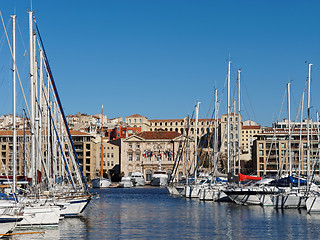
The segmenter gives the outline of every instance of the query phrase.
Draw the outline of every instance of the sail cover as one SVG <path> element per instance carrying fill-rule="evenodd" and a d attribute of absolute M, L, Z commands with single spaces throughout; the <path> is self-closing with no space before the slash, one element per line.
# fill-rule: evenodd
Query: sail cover
<path fill-rule="evenodd" d="M 239 181 L 250 180 L 261 180 L 261 177 L 252 176 L 246 175 L 240 173 L 238 174 L 239 180 Z"/>

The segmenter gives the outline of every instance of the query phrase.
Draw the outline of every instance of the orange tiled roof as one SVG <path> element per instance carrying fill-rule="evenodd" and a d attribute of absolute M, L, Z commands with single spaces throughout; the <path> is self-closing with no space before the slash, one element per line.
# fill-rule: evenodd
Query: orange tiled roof
<path fill-rule="evenodd" d="M 13 135 L 13 131 L 11 130 L 0 130 L 0 136 L 11 136 Z M 23 135 L 23 130 L 17 130 L 17 134 L 18 136 Z M 29 135 L 30 134 L 30 130 L 25 130 L 25 135 Z"/>
<path fill-rule="evenodd" d="M 242 126 L 241 130 L 242 128 L 242 130 L 249 129 L 260 129 L 260 126 L 253 125 L 255 126 Z"/>
<path fill-rule="evenodd" d="M 136 135 L 139 136 L 145 139 L 173 139 L 181 135 L 181 134 L 177 132 L 167 131 L 145 131 L 140 133 Z"/>
<path fill-rule="evenodd" d="M 127 118 L 132 117 L 144 117 L 144 116 L 137 114 L 133 114 L 135 115 L 127 116 Z"/>

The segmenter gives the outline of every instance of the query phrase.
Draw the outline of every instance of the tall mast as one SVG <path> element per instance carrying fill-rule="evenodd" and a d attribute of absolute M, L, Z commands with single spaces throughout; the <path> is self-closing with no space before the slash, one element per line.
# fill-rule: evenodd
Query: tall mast
<path fill-rule="evenodd" d="M 301 108 L 300 121 L 300 126 L 299 143 L 299 155 L 298 170 L 298 174 L 299 178 L 298 183 L 298 187 L 300 187 L 300 183 L 301 169 L 302 154 L 303 150 L 302 145 L 302 129 L 303 115 L 303 111 L 304 101 L 305 89 L 302 94 Z"/>
<path fill-rule="evenodd" d="M 233 146 L 233 173 L 235 176 L 236 172 L 236 149 L 235 134 L 235 130 L 234 132 L 235 128 L 236 124 L 235 125 L 235 120 L 236 106 L 235 99 L 233 100 L 234 112 L 233 123 L 232 134 L 233 138 L 232 136 Z"/>
<path fill-rule="evenodd" d="M 189 174 L 188 170 L 189 164 L 188 165 L 189 161 L 189 143 L 190 129 L 189 120 L 189 116 L 187 116 L 187 126 L 186 131 L 187 135 L 186 138 L 187 136 L 186 149 L 186 169 L 185 167 L 186 180 L 187 186 L 189 183 Z"/>
<path fill-rule="evenodd" d="M 311 68 L 312 64 L 309 64 L 308 69 L 308 89 L 307 106 L 307 189 L 309 189 L 309 185 L 310 167 L 310 140 L 309 133 L 310 129 L 309 123 L 310 125 L 310 103 L 311 81 Z"/>
<path fill-rule="evenodd" d="M 102 179 L 103 177 L 103 156 L 104 152 L 103 145 L 103 106 L 102 104 L 102 108 L 101 123 L 101 133 L 100 131 L 101 137 L 101 154 L 100 169 L 100 175 Z"/>
<path fill-rule="evenodd" d="M 287 86 L 287 90 L 288 112 L 288 142 L 289 158 L 289 175 L 292 176 L 292 162 L 291 145 L 291 119 L 290 108 L 291 110 L 290 101 L 290 87 L 291 83 L 288 83 Z"/>
<path fill-rule="evenodd" d="M 198 134 L 198 122 L 199 106 L 200 102 L 197 102 L 196 106 L 195 107 L 195 139 L 194 156 L 195 156 L 194 161 L 194 174 L 195 174 L 194 178 L 197 179 L 197 154 L 198 138 L 197 140 Z"/>
<path fill-rule="evenodd" d="M 14 194 L 16 191 L 16 171 L 17 167 L 16 152 L 17 146 L 16 127 L 16 61 L 16 38 L 15 31 L 16 19 L 16 15 L 11 15 L 12 21 L 12 52 L 13 64 L 12 68 L 13 76 L 13 154 L 12 158 L 13 164 L 13 186 L 12 190 Z"/>
<path fill-rule="evenodd" d="M 229 61 L 228 66 L 228 84 L 227 89 L 228 87 L 227 102 L 227 136 L 227 173 L 231 172 L 230 171 L 230 69 L 231 61 Z"/>
<path fill-rule="evenodd" d="M 33 13 L 34 12 L 30 11 L 28 12 L 29 16 L 29 41 L 30 67 L 30 100 L 31 110 L 30 119 L 31 129 L 30 127 L 31 135 L 31 149 L 30 156 L 31 162 L 30 167 L 31 169 L 30 174 L 32 178 L 32 182 L 34 187 L 36 181 L 35 176 L 35 146 L 34 125 L 34 71 L 33 44 Z"/>
<path fill-rule="evenodd" d="M 218 91 L 219 90 L 215 89 L 215 114 L 214 131 L 214 174 L 215 174 L 217 167 L 218 151 L 218 130 L 217 132 L 218 126 Z"/>
<path fill-rule="evenodd" d="M 241 129 L 240 112 L 240 105 L 241 107 L 240 102 L 241 98 L 240 97 L 240 89 L 241 91 L 240 84 L 240 75 L 241 71 L 239 68 L 238 73 L 238 173 L 240 173 L 241 167 L 240 153 L 241 141 Z"/>

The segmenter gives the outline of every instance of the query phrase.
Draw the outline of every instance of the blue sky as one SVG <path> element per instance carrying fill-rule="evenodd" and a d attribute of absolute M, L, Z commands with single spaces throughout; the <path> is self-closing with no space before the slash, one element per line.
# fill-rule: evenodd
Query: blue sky
<path fill-rule="evenodd" d="M 295 116 L 307 75 L 307 61 L 314 64 L 312 75 L 312 98 L 311 102 L 313 115 L 319 108 L 319 95 L 320 45 L 319 15 L 320 1 L 237 1 L 141 0 L 53 1 L 33 0 L 33 8 L 42 36 L 64 108 L 67 115 L 79 112 L 91 114 L 99 113 L 103 103 L 105 113 L 111 118 L 120 116 L 124 117 L 137 113 L 152 119 L 169 119 L 182 118 L 192 113 L 196 100 L 201 101 L 199 117 L 206 118 L 215 87 L 218 89 L 221 100 L 220 114 L 226 113 L 226 104 L 227 100 L 225 84 L 227 69 L 227 60 L 230 55 L 232 62 L 232 93 L 235 86 L 237 69 L 242 68 L 242 114 L 244 120 L 251 119 L 262 125 L 269 125 L 278 118 L 287 82 L 292 81 L 292 116 Z M 28 93 L 28 51 L 28 31 L 27 12 L 30 8 L 30 1 L 23 0 L 1 1 L 0 9 L 6 22 L 10 28 L 10 14 L 16 12 L 21 33 L 17 37 L 19 54 L 17 64 Z M 0 101 L 7 103 L 0 106 L 0 114 L 10 113 L 10 70 L 6 61 L 0 57 Z M 3 38 L 3 26 L 0 30 L 0 56 L 5 56 L 8 50 Z M 280 119 L 287 117 L 285 104 Z M 19 102 L 23 106 L 21 98 Z"/>

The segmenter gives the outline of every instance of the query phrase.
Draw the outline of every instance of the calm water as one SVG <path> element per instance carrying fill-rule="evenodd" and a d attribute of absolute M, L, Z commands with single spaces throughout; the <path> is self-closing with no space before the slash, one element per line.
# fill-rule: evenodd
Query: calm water
<path fill-rule="evenodd" d="M 265 208 L 258 206 L 240 206 L 230 203 L 202 202 L 198 200 L 192 200 L 168 195 L 166 189 L 146 187 L 147 188 L 133 188 L 129 189 L 113 188 L 94 191 L 100 194 L 100 199 L 93 200 L 85 211 L 83 218 L 66 219 L 61 222 L 58 228 L 46 229 L 44 234 L 39 234 L 24 236 L 15 236 L 11 239 L 138 239 L 262 239 L 320 239 L 320 215 L 307 215 L 305 210 L 300 211 L 294 210 L 277 211 L 272 208 Z"/>

